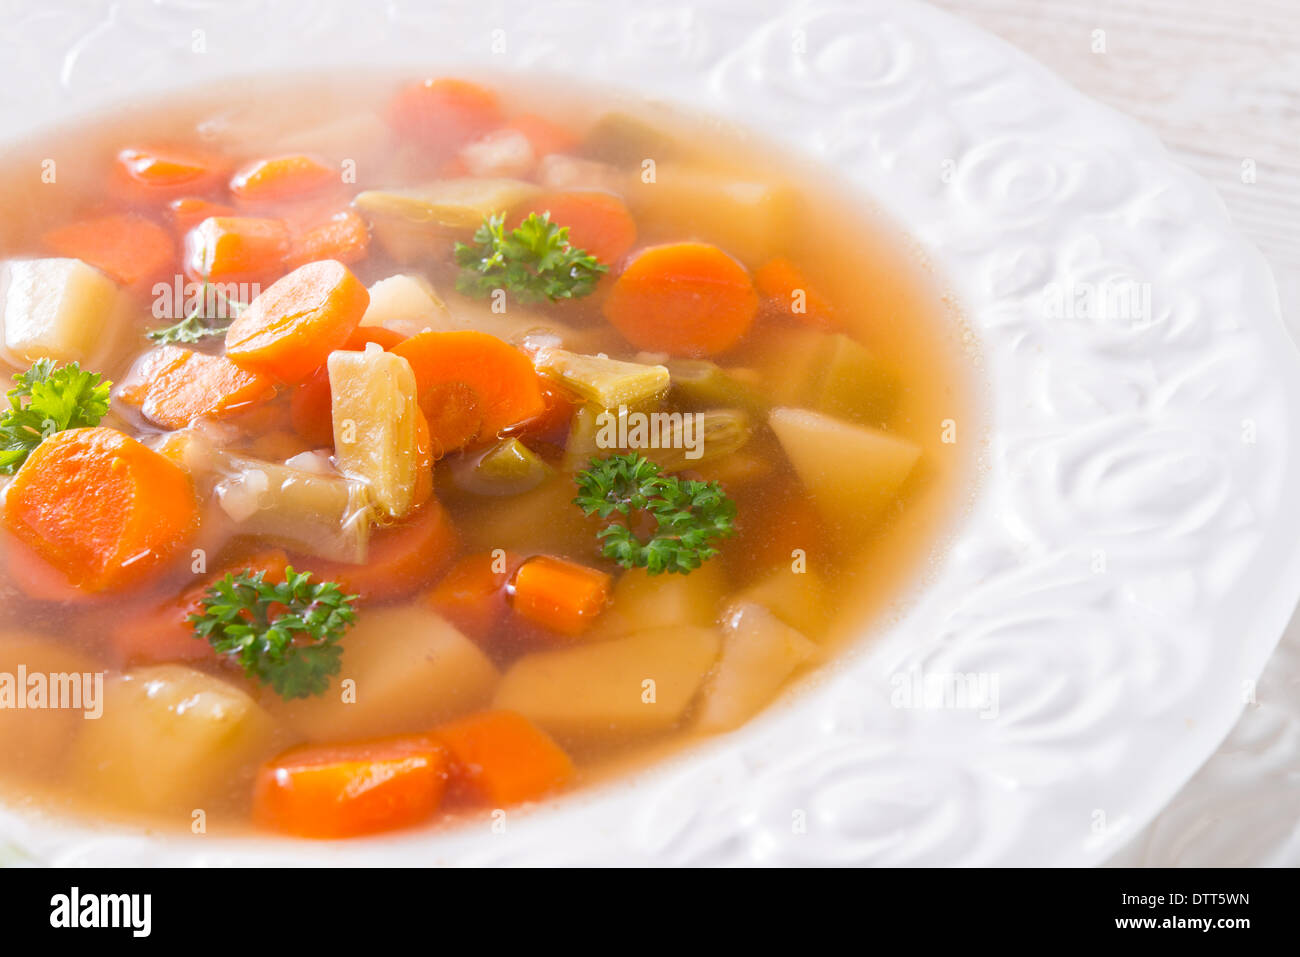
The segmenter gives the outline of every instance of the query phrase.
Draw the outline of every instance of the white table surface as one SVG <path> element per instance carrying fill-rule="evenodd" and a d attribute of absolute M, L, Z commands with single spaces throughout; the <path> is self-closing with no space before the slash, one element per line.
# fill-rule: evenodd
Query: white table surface
<path fill-rule="evenodd" d="M 1236 224 L 1263 252 L 1276 274 L 1284 316 L 1293 338 L 1300 342 L 1300 0 L 931 0 L 1008 41 L 1044 63 L 1088 95 L 1138 119 L 1159 136 L 1177 159 L 1209 181 L 1218 191 Z M 1191 866 L 1257 865 L 1300 866 L 1300 616 L 1294 617 L 1242 717 L 1223 745 L 1152 824 L 1138 834 L 1111 862 L 1116 865 Z"/>

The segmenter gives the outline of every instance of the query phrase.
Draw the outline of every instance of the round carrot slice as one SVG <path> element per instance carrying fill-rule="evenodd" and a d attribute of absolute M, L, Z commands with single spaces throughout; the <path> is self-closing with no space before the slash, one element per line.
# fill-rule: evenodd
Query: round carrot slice
<path fill-rule="evenodd" d="M 721 353 L 738 343 L 751 328 L 760 301 L 746 269 L 716 246 L 696 241 L 649 247 L 638 254 L 617 279 L 603 307 L 606 317 L 630 343 L 643 350 L 664 352 L 679 356 L 702 357 Z"/>
<path fill-rule="evenodd" d="M 231 324 L 226 337 L 226 352 L 231 361 L 242 368 L 292 384 L 303 381 L 324 364 L 330 352 L 343 347 L 357 327 L 369 303 L 369 295 L 365 287 L 345 265 L 333 260 L 324 260 L 302 266 L 272 284 Z"/>

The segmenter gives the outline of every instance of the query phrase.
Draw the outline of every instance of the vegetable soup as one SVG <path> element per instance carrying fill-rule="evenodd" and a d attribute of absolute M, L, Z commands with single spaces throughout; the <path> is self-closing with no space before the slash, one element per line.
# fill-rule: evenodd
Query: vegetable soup
<path fill-rule="evenodd" d="M 8 801 L 164 828 L 255 829 L 310 838 L 341 838 L 445 822 L 545 800 L 739 726 L 873 629 L 918 579 L 971 486 L 978 429 L 960 326 L 908 240 L 826 177 L 739 130 L 612 95 L 601 101 L 555 83 L 368 77 L 240 81 L 43 135 L 0 160 L 0 356 L 7 398 L 0 421 L 0 781 Z"/>

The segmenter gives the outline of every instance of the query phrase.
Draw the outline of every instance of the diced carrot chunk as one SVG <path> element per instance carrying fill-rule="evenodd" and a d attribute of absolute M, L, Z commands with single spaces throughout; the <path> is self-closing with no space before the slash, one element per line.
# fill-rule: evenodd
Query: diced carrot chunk
<path fill-rule="evenodd" d="M 552 739 L 521 715 L 508 711 L 491 711 L 477 714 L 440 726 L 434 733 L 450 752 L 452 783 L 460 793 L 480 803 L 501 807 L 537 799 L 570 784 L 576 772 L 571 759 Z"/>
<path fill-rule="evenodd" d="M 366 258 L 370 238 L 368 225 L 360 215 L 351 209 L 333 214 L 327 219 L 313 226 L 293 239 L 288 258 L 288 265 L 295 266 L 318 260 L 331 259 L 350 264 Z"/>
<path fill-rule="evenodd" d="M 577 636 L 588 630 L 609 602 L 611 576 L 605 572 L 557 557 L 542 555 L 530 558 L 519 567 L 512 582 L 514 610 L 524 618 L 562 635 Z"/>
<path fill-rule="evenodd" d="M 551 221 L 569 229 L 568 238 L 573 247 L 583 249 L 605 264 L 617 263 L 635 244 L 637 233 L 635 221 L 623 201 L 612 194 L 596 190 L 575 190 L 548 193 L 529 201 L 529 211 L 538 213 L 549 212 Z M 526 218 L 527 213 L 517 217 L 514 226 Z"/>
<path fill-rule="evenodd" d="M 200 417 L 222 418 L 248 409 L 273 397 L 275 393 L 274 383 L 264 376 L 241 369 L 224 356 L 204 354 L 172 345 L 164 345 L 147 354 L 135 371 L 133 379 L 119 390 L 118 397 L 129 404 L 137 405 L 146 419 L 167 429 L 184 428 Z"/>
<path fill-rule="evenodd" d="M 183 236 L 206 219 L 213 217 L 232 217 L 235 212 L 232 207 L 199 197 L 186 196 L 171 201 L 168 205 L 168 212 L 178 232 Z"/>
<path fill-rule="evenodd" d="M 432 607 L 468 636 L 481 644 L 490 644 L 498 629 L 511 614 L 507 592 L 507 586 L 523 558 L 510 552 L 472 554 L 462 559 L 443 577 L 429 594 L 428 600 Z"/>
<path fill-rule="evenodd" d="M 98 268 L 123 285 L 143 285 L 163 279 L 169 271 L 174 271 L 177 257 L 176 243 L 170 233 L 157 223 L 132 214 L 117 214 L 74 223 L 51 230 L 44 235 L 44 245 L 58 255 L 82 260 Z"/>
<path fill-rule="evenodd" d="M 449 78 L 427 80 L 407 86 L 398 92 L 389 110 L 389 123 L 398 135 L 415 141 L 427 149 L 443 157 L 448 157 L 465 144 L 502 125 L 503 116 L 496 93 L 469 81 Z"/>
<path fill-rule="evenodd" d="M 371 537 L 366 564 L 357 565 L 317 560 L 312 567 L 322 580 L 335 580 L 345 592 L 360 595 L 363 601 L 386 601 L 411 595 L 435 580 L 450 564 L 459 544 L 455 528 L 446 510 L 435 500 L 428 500 L 410 517 L 395 527 L 377 530 Z"/>
<path fill-rule="evenodd" d="M 269 285 L 286 272 L 284 262 L 290 248 L 290 235 L 284 223 L 277 219 L 242 217 L 208 217 L 186 235 L 185 263 L 188 274 L 196 280 L 218 283 L 252 283 L 261 286 Z"/>
<path fill-rule="evenodd" d="M 775 315 L 792 318 L 800 323 L 820 329 L 831 329 L 838 328 L 833 309 L 829 303 L 810 288 L 801 270 L 791 261 L 784 257 L 776 257 L 755 271 L 753 279 L 756 289 L 764 298 L 764 304 L 769 312 Z"/>
<path fill-rule="evenodd" d="M 338 180 L 338 172 L 313 157 L 300 154 L 294 154 L 261 159 L 240 168 L 231 180 L 230 191 L 237 199 L 249 202 L 273 202 L 299 197 L 318 191 Z"/>
<path fill-rule="evenodd" d="M 218 185 L 229 167 L 224 158 L 188 147 L 170 144 L 124 148 L 118 153 L 111 187 L 121 198 L 133 203 L 144 204 L 161 202 L 183 194 L 200 194 L 208 192 Z"/>

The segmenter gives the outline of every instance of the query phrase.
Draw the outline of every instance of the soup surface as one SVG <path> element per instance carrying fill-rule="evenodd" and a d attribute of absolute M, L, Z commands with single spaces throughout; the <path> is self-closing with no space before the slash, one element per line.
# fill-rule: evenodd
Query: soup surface
<path fill-rule="evenodd" d="M 0 426 L 4 579 L 0 583 L 0 777 L 9 800 L 182 830 L 253 828 L 319 839 L 361 835 L 542 801 L 690 740 L 735 729 L 869 628 L 920 572 L 970 481 L 971 390 L 957 326 L 903 238 L 826 180 L 740 132 L 624 99 L 603 101 L 553 84 L 387 78 L 250 80 L 45 135 L 4 158 L 0 180 L 0 366 L 9 398 Z"/>

